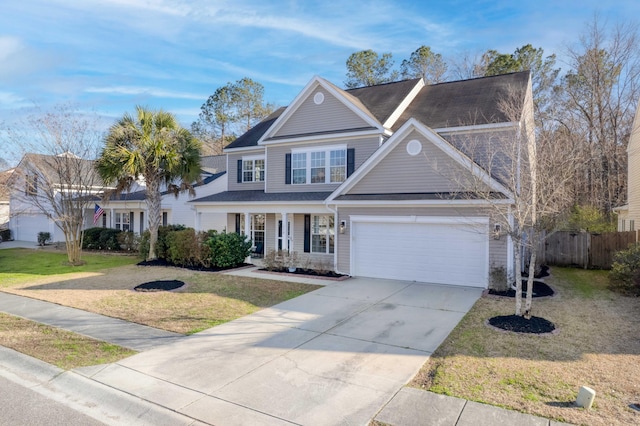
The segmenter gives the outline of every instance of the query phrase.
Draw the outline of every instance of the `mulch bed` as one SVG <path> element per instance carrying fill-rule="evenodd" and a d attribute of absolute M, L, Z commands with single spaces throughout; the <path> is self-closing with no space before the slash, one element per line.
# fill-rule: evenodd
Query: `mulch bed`
<path fill-rule="evenodd" d="M 333 271 L 321 272 L 313 269 L 297 268 L 294 272 L 290 272 L 287 268 L 276 269 L 270 270 L 263 268 L 258 270 L 260 271 L 289 274 L 296 275 L 302 275 L 320 278 L 326 278 L 339 279 L 348 277 L 348 275 L 340 274 Z"/>
<path fill-rule="evenodd" d="M 542 297 L 553 296 L 555 293 L 553 289 L 545 283 L 540 281 L 533 281 L 533 297 L 536 298 Z M 505 291 L 499 291 L 492 289 L 488 290 L 488 294 L 498 296 L 515 298 L 516 291 L 512 289 Z M 526 297 L 527 288 L 528 288 L 526 280 L 522 280 L 522 296 Z"/>
<path fill-rule="evenodd" d="M 490 318 L 488 322 L 491 326 L 508 331 L 520 333 L 541 334 L 550 333 L 555 330 L 555 325 L 551 322 L 543 318 L 532 316 L 531 319 L 527 319 L 522 316 L 514 315 L 509 315 L 505 316 L 498 316 Z"/>
<path fill-rule="evenodd" d="M 174 290 L 180 288 L 186 284 L 182 281 L 176 280 L 155 280 L 157 281 L 152 281 L 141 284 L 133 288 L 135 291 L 144 292 L 148 292 L 169 291 Z"/>
<path fill-rule="evenodd" d="M 199 271 L 217 272 L 227 270 L 250 266 L 254 266 L 253 265 L 245 263 L 237 266 L 221 268 L 217 267 L 211 267 L 207 268 L 202 266 L 190 266 L 176 265 L 170 262 L 165 259 L 155 259 L 149 261 L 145 260 L 140 262 L 135 265 L 140 266 L 145 266 L 176 267 L 190 270 Z"/>

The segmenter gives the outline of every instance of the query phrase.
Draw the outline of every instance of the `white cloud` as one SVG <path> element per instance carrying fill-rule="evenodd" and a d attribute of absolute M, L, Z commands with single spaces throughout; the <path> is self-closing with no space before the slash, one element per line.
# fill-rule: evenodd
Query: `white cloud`
<path fill-rule="evenodd" d="M 0 91 L 0 108 L 5 109 L 13 109 L 26 107 L 32 105 L 27 100 L 13 93 L 9 92 Z"/>
<path fill-rule="evenodd" d="M 133 86 L 107 86 L 103 87 L 87 87 L 84 91 L 88 93 L 101 93 L 115 95 L 145 95 L 162 98 L 185 99 L 191 99 L 200 100 L 204 98 L 201 94 L 197 94 L 185 92 L 180 92 L 149 87 Z"/>

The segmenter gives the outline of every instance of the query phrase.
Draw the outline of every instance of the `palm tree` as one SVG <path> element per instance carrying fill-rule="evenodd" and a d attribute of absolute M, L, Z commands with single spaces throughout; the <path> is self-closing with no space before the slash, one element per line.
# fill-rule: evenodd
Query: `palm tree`
<path fill-rule="evenodd" d="M 167 191 L 172 192 L 176 195 L 187 190 L 194 193 L 192 184 L 197 180 L 200 174 L 200 154 L 201 144 L 190 132 L 180 126 L 174 115 L 162 110 L 153 111 L 137 105 L 135 117 L 127 113 L 110 128 L 105 140 L 105 146 L 96 164 L 98 172 L 106 184 L 116 184 L 116 191 L 127 190 L 140 176 L 144 179 L 146 186 L 146 201 L 148 212 L 148 226 L 150 233 L 150 247 L 147 260 L 157 259 L 155 247 L 161 220 L 161 189 L 164 185 Z"/>

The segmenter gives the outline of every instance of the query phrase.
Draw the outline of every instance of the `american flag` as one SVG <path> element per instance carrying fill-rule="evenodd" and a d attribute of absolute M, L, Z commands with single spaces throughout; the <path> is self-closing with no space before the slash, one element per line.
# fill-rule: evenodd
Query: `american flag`
<path fill-rule="evenodd" d="M 103 215 L 104 211 L 99 205 L 95 204 L 93 220 L 93 224 L 95 225 L 101 217 Z"/>

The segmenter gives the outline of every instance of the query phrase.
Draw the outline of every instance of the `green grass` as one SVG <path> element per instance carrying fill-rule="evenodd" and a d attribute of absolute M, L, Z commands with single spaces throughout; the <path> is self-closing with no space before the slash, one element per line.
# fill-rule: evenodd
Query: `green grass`
<path fill-rule="evenodd" d="M 570 283 L 571 289 L 584 298 L 590 299 L 607 289 L 609 283 L 608 279 L 609 271 L 601 270 L 590 270 L 571 268 L 554 267 L 553 272 L 555 276 L 564 281 Z"/>
<path fill-rule="evenodd" d="M 110 268 L 137 263 L 139 259 L 133 256 L 94 254 L 84 254 L 83 259 L 86 263 L 80 266 L 68 266 L 66 252 L 54 252 L 41 250 L 23 249 L 2 249 L 0 253 L 0 287 L 6 287 L 28 282 L 41 277 L 55 275 L 83 272 L 95 272 Z"/>

